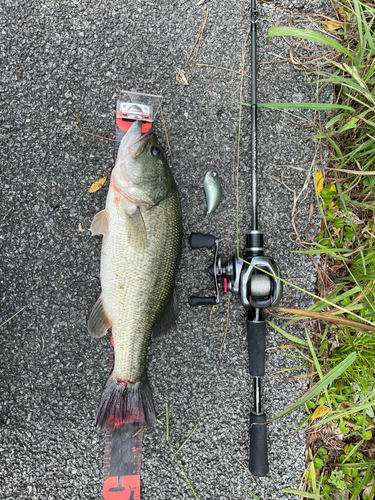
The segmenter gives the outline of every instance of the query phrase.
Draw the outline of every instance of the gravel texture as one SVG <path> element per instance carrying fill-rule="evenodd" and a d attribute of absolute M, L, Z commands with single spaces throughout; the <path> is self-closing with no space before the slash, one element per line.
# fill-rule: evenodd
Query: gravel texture
<path fill-rule="evenodd" d="M 87 193 L 92 182 L 109 173 L 113 166 L 113 143 L 79 133 L 76 126 L 102 136 L 114 137 L 114 104 L 121 88 L 164 95 L 163 109 L 174 161 L 173 171 L 180 190 L 184 228 L 183 252 L 177 287 L 180 304 L 178 332 L 169 332 L 150 343 L 148 365 L 157 411 L 162 412 L 169 403 L 171 445 L 177 449 L 197 424 L 197 431 L 177 456 L 199 499 L 246 499 L 251 497 L 236 481 L 246 485 L 263 500 L 295 498 L 280 489 L 298 487 L 304 470 L 304 432 L 294 432 L 303 415 L 299 410 L 268 426 L 270 471 L 267 478 L 255 479 L 244 469 L 248 461 L 248 423 L 252 400 L 245 335 L 245 313 L 237 297 L 232 297 L 226 341 L 221 358 L 219 353 L 226 322 L 226 298 L 210 317 L 210 309 L 188 307 L 189 294 L 211 295 L 214 284 L 206 272 L 213 254 L 209 250 L 191 251 L 187 242 L 191 231 L 208 232 L 220 237 L 221 255 L 229 258 L 235 250 L 235 200 L 232 182 L 232 165 L 238 125 L 239 74 L 199 65 L 187 72 L 188 88 L 176 82 L 175 69 L 183 66 L 209 7 L 209 15 L 196 62 L 240 70 L 241 44 L 250 25 L 249 1 L 211 0 L 199 8 L 187 1 L 85 1 L 70 0 L 34 2 L 2 0 L 0 7 L 1 99 L 0 180 L 1 192 L 0 241 L 1 255 L 0 324 L 24 307 L 21 313 L 1 327 L 0 377 L 0 499 L 100 499 L 102 482 L 103 434 L 94 428 L 95 410 L 107 376 L 109 336 L 92 342 L 86 330 L 87 319 L 100 291 L 99 276 L 100 239 L 91 237 L 88 229 L 94 214 L 105 206 L 106 186 L 94 194 Z M 290 251 L 298 249 L 291 225 L 293 194 L 288 188 L 300 192 L 314 156 L 314 145 L 305 139 L 312 130 L 298 125 L 293 117 L 274 111 L 259 111 L 259 173 L 260 225 L 264 231 L 267 253 L 278 261 L 284 277 L 313 292 L 316 271 L 310 258 Z M 259 55 L 259 101 L 312 101 L 315 97 L 306 75 L 286 63 L 275 63 L 279 49 L 265 43 L 266 29 L 280 20 L 289 21 L 290 11 L 326 11 L 328 0 L 311 3 L 295 0 L 260 6 Z M 142 471 L 142 500 L 193 499 L 192 493 L 167 445 L 165 437 L 165 415 L 161 415 L 162 424 L 145 432 Z M 277 332 L 268 331 L 266 376 L 263 385 L 263 406 L 269 418 L 293 402 L 307 389 L 305 379 L 283 381 L 274 372 L 301 364 L 288 350 L 276 348 L 286 342 Z M 249 158 L 249 108 L 243 109 L 239 187 L 239 229 L 242 236 L 249 229 L 250 199 Z M 213 214 L 206 216 L 203 177 L 209 169 L 216 169 L 222 181 L 223 201 Z M 303 240 L 311 224 L 319 224 L 315 211 L 309 220 L 312 195 L 311 182 L 295 222 Z M 312 299 L 286 286 L 282 305 L 307 308 Z M 244 77 L 244 100 L 250 101 L 250 78 Z M 162 143 L 166 145 L 159 114 L 157 125 Z M 280 39 L 277 43 L 286 52 L 286 44 Z M 244 69 L 250 74 L 249 56 Z M 285 182 L 283 186 L 266 174 Z"/>

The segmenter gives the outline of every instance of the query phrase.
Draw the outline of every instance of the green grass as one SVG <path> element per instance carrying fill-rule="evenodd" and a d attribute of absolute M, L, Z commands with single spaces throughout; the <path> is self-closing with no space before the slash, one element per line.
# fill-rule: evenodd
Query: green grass
<path fill-rule="evenodd" d="M 333 50 L 335 55 L 330 62 L 331 71 L 323 71 L 317 63 L 307 69 L 319 76 L 314 83 L 317 89 L 316 103 L 269 103 L 261 106 L 280 109 L 297 108 L 332 112 L 321 130 L 314 124 L 316 132 L 312 139 L 325 142 L 330 152 L 328 165 L 323 174 L 324 186 L 319 183 L 320 169 L 316 166 L 315 181 L 317 201 L 323 220 L 322 231 L 316 242 L 316 249 L 303 252 L 320 255 L 319 299 L 306 311 L 283 310 L 295 315 L 282 325 L 271 325 L 307 355 L 316 377 L 313 387 L 302 399 L 306 412 L 309 459 L 305 473 L 306 487 L 304 492 L 293 492 L 307 498 L 344 498 L 365 500 L 375 498 L 375 377 L 375 330 L 367 325 L 375 322 L 375 88 L 375 2 L 354 0 L 334 2 L 341 28 L 325 35 L 312 31 L 283 27 L 269 28 L 268 37 L 289 36 L 322 44 Z M 313 342 L 297 340 L 286 331 L 288 324 L 307 318 L 316 319 Z M 321 90 L 330 84 L 335 91 L 335 102 L 331 104 L 318 103 Z M 301 400 L 277 416 L 281 416 L 298 405 Z M 316 417 L 318 408 L 322 408 L 321 417 Z"/>
<path fill-rule="evenodd" d="M 169 430 L 169 413 L 168 404 L 166 404 L 165 414 L 166 416 L 166 441 L 171 452 L 186 481 L 190 488 L 195 500 L 199 500 L 197 495 L 189 479 L 179 461 L 177 455 L 180 451 L 188 442 L 196 430 L 198 425 L 196 425 L 185 441 L 180 446 L 177 451 L 174 450 L 170 441 Z"/>

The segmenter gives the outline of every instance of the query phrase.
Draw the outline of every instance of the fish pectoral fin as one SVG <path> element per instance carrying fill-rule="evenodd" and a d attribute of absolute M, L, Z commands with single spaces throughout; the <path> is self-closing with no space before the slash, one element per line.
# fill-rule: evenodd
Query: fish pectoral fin
<path fill-rule="evenodd" d="M 160 336 L 163 333 L 167 331 L 172 327 L 176 327 L 178 316 L 178 303 L 176 291 L 174 290 L 171 298 L 165 308 L 159 320 L 155 324 L 152 333 L 153 338 Z"/>
<path fill-rule="evenodd" d="M 90 228 L 92 235 L 103 235 L 107 233 L 108 231 L 109 214 L 106 208 L 95 215 Z"/>
<path fill-rule="evenodd" d="M 147 244 L 147 232 L 144 220 L 141 212 L 139 206 L 134 210 L 132 210 L 131 214 L 128 214 L 127 219 L 127 233 L 129 245 L 136 247 L 139 249 L 146 248 Z"/>
<path fill-rule="evenodd" d="M 102 294 L 95 304 L 88 321 L 88 329 L 91 336 L 95 338 L 100 338 L 104 336 L 109 328 L 112 326 L 110 321 L 105 311 L 103 303 Z"/>

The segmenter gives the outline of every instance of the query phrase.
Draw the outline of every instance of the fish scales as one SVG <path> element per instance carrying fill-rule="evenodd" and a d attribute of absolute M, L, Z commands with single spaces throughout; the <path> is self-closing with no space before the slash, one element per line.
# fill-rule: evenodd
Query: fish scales
<path fill-rule="evenodd" d="M 104 237 L 101 260 L 101 270 L 107 277 L 102 283 L 102 291 L 105 298 L 106 310 L 113 323 L 112 329 L 116 361 L 113 375 L 121 379 L 135 381 L 143 375 L 145 367 L 145 356 L 153 326 L 163 310 L 174 287 L 174 278 L 177 270 L 181 233 L 177 192 L 174 192 L 152 209 L 143 213 L 149 245 L 143 250 L 138 250 L 127 244 L 127 232 L 117 209 L 110 198 L 107 203 L 109 214 L 109 234 L 114 234 L 114 242 L 111 246 L 111 238 Z M 166 226 L 167 230 L 160 234 L 153 228 Z M 166 267 L 170 272 L 165 272 Z"/>
<path fill-rule="evenodd" d="M 96 424 L 101 427 L 110 429 L 126 422 L 139 421 L 145 425 L 155 423 L 155 416 L 151 393 L 146 374 L 146 356 L 151 333 L 157 322 L 166 314 L 170 321 L 175 319 L 175 309 L 165 311 L 167 306 L 174 303 L 173 292 L 180 254 L 182 230 L 180 206 L 175 182 L 154 134 L 141 136 L 141 127 L 135 122 L 121 143 L 116 164 L 112 174 L 105 210 L 95 216 L 91 229 L 94 234 L 103 234 L 101 261 L 101 275 L 102 293 L 89 319 L 89 331 L 95 338 L 104 335 L 108 328 L 112 326 L 115 360 L 114 367 L 103 393 L 98 410 Z"/>

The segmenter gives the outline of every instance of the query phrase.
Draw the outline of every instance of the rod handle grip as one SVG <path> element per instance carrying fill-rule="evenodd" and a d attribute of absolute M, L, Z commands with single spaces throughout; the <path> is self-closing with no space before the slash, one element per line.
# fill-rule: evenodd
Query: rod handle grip
<path fill-rule="evenodd" d="M 195 306 L 206 305 L 212 306 L 217 304 L 216 297 L 214 296 L 209 297 L 205 297 L 191 296 L 189 300 L 190 306 L 197 307 Z"/>
<path fill-rule="evenodd" d="M 253 475 L 261 477 L 266 475 L 269 471 L 267 448 L 267 440 L 266 425 L 264 424 L 266 421 L 266 416 L 264 413 L 259 415 L 251 412 L 250 417 L 250 451 L 249 470 Z"/>
<path fill-rule="evenodd" d="M 247 321 L 247 337 L 248 341 L 249 363 L 249 367 L 250 375 L 254 377 L 262 377 L 265 373 L 265 355 L 266 333 L 266 321 Z"/>
<path fill-rule="evenodd" d="M 190 246 L 193 249 L 206 248 L 210 248 L 215 245 L 215 238 L 214 236 L 209 234 L 195 233 L 191 233 L 189 240 Z"/>

